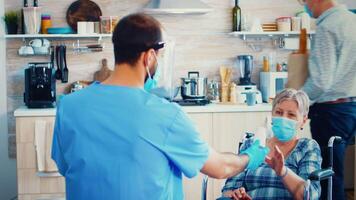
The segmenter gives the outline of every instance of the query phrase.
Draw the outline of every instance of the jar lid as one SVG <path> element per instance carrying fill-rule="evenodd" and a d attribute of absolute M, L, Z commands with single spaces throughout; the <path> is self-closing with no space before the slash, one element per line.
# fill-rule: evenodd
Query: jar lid
<path fill-rule="evenodd" d="M 275 20 L 278 20 L 291 19 L 291 17 L 280 17 Z"/>
<path fill-rule="evenodd" d="M 42 14 L 41 17 L 41 19 L 51 19 L 51 16 L 48 14 Z"/>

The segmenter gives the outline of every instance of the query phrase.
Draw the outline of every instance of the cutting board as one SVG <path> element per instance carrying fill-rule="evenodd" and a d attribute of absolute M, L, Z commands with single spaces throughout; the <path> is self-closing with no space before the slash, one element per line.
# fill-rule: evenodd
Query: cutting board
<path fill-rule="evenodd" d="M 73 30 L 77 31 L 77 22 L 80 21 L 86 21 L 95 22 L 100 21 L 100 16 L 102 16 L 102 12 L 100 8 L 95 2 L 88 0 L 77 0 L 70 5 L 67 11 L 66 18 L 68 24 Z"/>

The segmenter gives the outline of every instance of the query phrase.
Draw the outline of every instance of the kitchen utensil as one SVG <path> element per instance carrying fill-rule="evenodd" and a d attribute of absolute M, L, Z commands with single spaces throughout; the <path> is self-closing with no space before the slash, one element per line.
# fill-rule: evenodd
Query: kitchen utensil
<path fill-rule="evenodd" d="M 24 7 L 23 10 L 24 19 L 25 31 L 26 34 L 37 34 L 40 32 L 41 26 L 41 7 Z"/>
<path fill-rule="evenodd" d="M 293 53 L 289 55 L 288 64 L 288 81 L 286 85 L 286 87 L 290 88 L 299 89 L 303 86 L 306 80 L 309 75 L 308 70 L 308 63 L 307 42 L 307 32 L 306 28 L 301 30 L 300 39 L 300 44 L 299 51 L 295 53 Z"/>
<path fill-rule="evenodd" d="M 55 54 L 55 50 L 54 46 L 51 46 L 50 49 L 51 62 L 51 66 L 54 70 L 54 64 Z"/>
<path fill-rule="evenodd" d="M 239 85 L 255 85 L 255 84 L 251 82 L 251 78 L 253 67 L 253 56 L 249 55 L 239 55 L 241 56 L 237 56 L 238 64 L 240 70 L 240 74 L 241 78 L 240 77 Z"/>
<path fill-rule="evenodd" d="M 55 50 L 55 54 L 56 58 L 57 69 L 55 73 L 55 77 L 57 80 L 61 80 L 62 78 L 61 60 L 59 59 L 61 59 L 60 54 L 60 46 L 56 46 Z"/>
<path fill-rule="evenodd" d="M 230 87 L 232 73 L 232 69 L 227 67 L 220 67 L 220 73 L 222 85 L 221 86 L 221 102 L 225 103 L 229 101 L 229 97 L 230 93 L 229 91 Z"/>
<path fill-rule="evenodd" d="M 107 63 L 107 59 L 102 59 L 102 66 L 100 70 L 94 73 L 94 80 L 97 81 L 101 82 L 105 80 L 112 74 L 112 70 L 109 69 Z"/>
<path fill-rule="evenodd" d="M 207 78 L 200 78 L 199 76 L 199 72 L 188 72 L 188 78 L 181 78 L 181 95 L 183 99 L 205 99 L 206 97 L 207 82 Z"/>
<path fill-rule="evenodd" d="M 102 12 L 100 8 L 95 2 L 88 0 L 77 0 L 70 5 L 67 11 L 66 18 L 67 22 L 71 28 L 75 31 L 77 31 L 77 22 L 80 21 L 89 21 L 93 22 L 100 21 L 100 16 L 102 16 Z"/>
<path fill-rule="evenodd" d="M 66 46 L 64 45 L 63 44 L 61 52 L 62 62 L 63 60 L 62 64 L 63 62 L 62 69 L 62 83 L 67 83 L 68 81 L 69 71 L 67 67 L 66 51 Z"/>
<path fill-rule="evenodd" d="M 51 27 L 53 28 L 48 28 L 47 30 L 48 34 L 72 34 L 73 32 L 73 30 L 69 27 Z"/>

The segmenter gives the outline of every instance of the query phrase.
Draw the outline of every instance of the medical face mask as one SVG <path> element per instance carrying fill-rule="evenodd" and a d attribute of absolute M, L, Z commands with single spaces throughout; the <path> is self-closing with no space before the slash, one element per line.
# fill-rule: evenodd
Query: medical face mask
<path fill-rule="evenodd" d="M 156 64 L 157 63 L 155 67 L 156 69 L 156 71 L 153 77 L 152 76 L 149 71 L 149 69 L 147 65 L 146 67 L 146 71 L 148 75 L 148 77 L 146 81 L 145 80 L 144 89 L 148 92 L 149 92 L 153 89 L 157 87 L 157 83 L 159 78 L 159 66 L 157 56 L 154 54 L 156 60 Z"/>
<path fill-rule="evenodd" d="M 308 4 L 305 4 L 304 7 L 305 12 L 311 17 L 313 17 L 313 11 L 312 13 L 311 9 L 308 9 L 310 8 L 306 5 Z"/>
<path fill-rule="evenodd" d="M 295 136 L 297 127 L 297 121 L 281 117 L 273 117 L 272 120 L 272 130 L 274 134 L 274 135 L 279 141 L 283 142 L 287 142 L 289 141 Z"/>

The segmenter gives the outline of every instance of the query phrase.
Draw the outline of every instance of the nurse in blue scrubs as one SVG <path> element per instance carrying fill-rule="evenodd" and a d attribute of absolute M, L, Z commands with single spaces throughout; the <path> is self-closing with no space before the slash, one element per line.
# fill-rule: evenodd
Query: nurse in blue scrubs
<path fill-rule="evenodd" d="M 66 199 L 71 200 L 150 199 L 155 200 L 184 199 L 182 185 L 182 175 L 191 178 L 201 172 L 215 178 L 226 178 L 234 175 L 248 168 L 253 169 L 263 162 L 268 150 L 259 146 L 258 141 L 241 155 L 237 155 L 230 153 L 218 153 L 208 146 L 200 137 L 192 122 L 177 104 L 173 103 L 148 92 L 157 86 L 157 78 L 156 74 L 162 66 L 158 65 L 162 50 L 164 46 L 160 23 L 153 18 L 143 14 L 133 14 L 123 18 L 118 24 L 113 34 L 113 41 L 115 60 L 115 69 L 112 75 L 102 83 L 96 82 L 87 88 L 64 97 L 59 104 L 57 110 L 52 151 L 52 157 L 55 161 L 61 174 L 65 177 L 66 185 Z"/>

